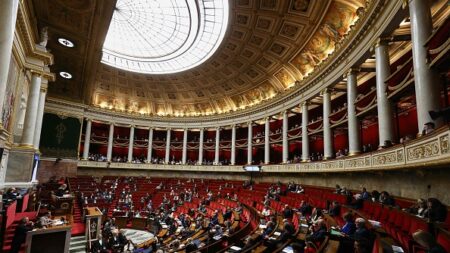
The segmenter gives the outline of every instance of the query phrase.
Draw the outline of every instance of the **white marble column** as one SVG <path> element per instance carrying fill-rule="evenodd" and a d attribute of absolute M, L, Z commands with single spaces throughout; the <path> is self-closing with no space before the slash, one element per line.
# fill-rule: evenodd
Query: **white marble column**
<path fill-rule="evenodd" d="M 411 24 L 412 48 L 416 100 L 417 106 L 418 126 L 419 132 L 421 132 L 425 123 L 434 122 L 437 128 L 442 122 L 442 120 L 432 120 L 429 114 L 429 111 L 437 111 L 440 107 L 440 97 L 441 83 L 435 70 L 430 68 L 427 62 L 427 49 L 424 45 L 433 31 L 430 5 L 430 1 L 422 0 L 409 0 L 409 8 Z"/>
<path fill-rule="evenodd" d="M 323 126 L 324 148 L 324 159 L 329 159 L 334 157 L 333 138 L 333 136 L 329 116 L 330 118 L 331 110 L 331 95 L 329 90 L 327 89 L 326 89 L 322 91 L 323 103 Z"/>
<path fill-rule="evenodd" d="M 109 135 L 108 139 L 107 154 L 107 161 L 109 161 L 109 163 L 112 159 L 112 154 L 114 138 L 114 123 L 110 123 Z"/>
<path fill-rule="evenodd" d="M 0 95 L 0 114 L 2 114 L 5 95 L 7 84 L 8 77 L 11 58 L 15 27 L 19 0 L 2 0 L 0 3 Z M 3 128 L 2 123 L 2 117 L 0 116 L 0 130 Z"/>
<path fill-rule="evenodd" d="M 357 95 L 357 81 L 356 70 L 350 69 L 347 74 L 347 99 L 348 121 L 348 135 L 349 151 L 349 155 L 355 155 L 361 153 L 361 143 L 360 124 L 357 118 L 356 113 L 356 107 L 354 103 L 356 99 Z"/>
<path fill-rule="evenodd" d="M 270 164 L 270 117 L 266 117 L 265 120 L 265 129 L 264 136 L 265 140 L 264 145 L 264 163 L 266 164 Z"/>
<path fill-rule="evenodd" d="M 287 111 L 284 111 L 282 115 L 282 163 L 287 163 L 289 158 L 289 150 L 288 131 L 288 115 Z"/>
<path fill-rule="evenodd" d="M 182 164 L 186 164 L 187 158 L 187 143 L 188 133 L 188 129 L 185 128 L 183 132 L 183 139 L 182 156 Z"/>
<path fill-rule="evenodd" d="M 204 134 L 204 128 L 202 128 L 200 129 L 199 142 L 199 151 L 198 160 L 198 164 L 201 165 L 203 164 L 203 150 Z"/>
<path fill-rule="evenodd" d="M 40 94 L 41 83 L 42 79 L 40 74 L 32 71 L 31 74 L 32 75 L 29 93 L 27 104 L 27 109 L 25 117 L 24 126 L 21 141 L 21 146 L 30 147 L 30 148 L 34 147 L 34 136 L 38 109 Z"/>
<path fill-rule="evenodd" d="M 215 159 L 214 164 L 217 165 L 219 164 L 220 157 L 219 153 L 220 149 L 220 128 L 218 128 L 220 127 L 216 128 L 216 132 L 215 149 Z"/>
<path fill-rule="evenodd" d="M 170 153 L 171 137 L 171 129 L 169 129 L 171 128 L 167 129 L 166 141 L 165 154 L 165 164 L 169 164 L 170 160 Z"/>
<path fill-rule="evenodd" d="M 236 125 L 233 124 L 232 127 L 232 134 L 231 139 L 232 137 L 231 144 L 231 157 L 230 161 L 231 165 L 235 165 L 236 157 Z"/>
<path fill-rule="evenodd" d="M 92 125 L 92 120 L 88 118 L 86 120 L 86 126 L 84 144 L 82 160 L 88 160 L 90 144 L 91 131 Z"/>
<path fill-rule="evenodd" d="M 308 102 L 303 102 L 302 105 L 302 161 L 305 162 L 309 161 L 310 159 L 309 143 L 308 128 L 309 119 L 308 110 Z"/>
<path fill-rule="evenodd" d="M 47 80 L 43 79 L 42 81 L 46 83 L 45 87 L 42 86 L 40 90 L 39 102 L 38 106 L 36 124 L 34 136 L 33 140 L 34 146 L 34 147 L 37 151 L 39 149 L 41 134 L 43 120 L 45 104 L 46 97 L 47 91 Z"/>
<path fill-rule="evenodd" d="M 153 138 L 153 131 L 154 131 L 152 127 L 150 127 L 149 130 L 148 141 L 147 158 L 147 162 L 150 163 L 152 162 L 152 154 Z"/>
<path fill-rule="evenodd" d="M 376 78 L 377 100 L 378 121 L 379 137 L 379 146 L 383 146 L 386 141 L 394 142 L 394 116 L 392 110 L 392 105 L 388 99 L 387 94 L 387 86 L 385 82 L 391 73 L 390 69 L 389 50 L 388 41 L 381 39 L 375 44 L 376 71 Z"/>
<path fill-rule="evenodd" d="M 132 125 L 130 128 L 129 144 L 128 151 L 128 162 L 132 162 L 133 160 L 133 155 L 134 141 L 134 137 L 135 127 Z"/>
<path fill-rule="evenodd" d="M 253 140 L 253 129 L 252 122 L 248 122 L 248 142 L 247 159 L 247 164 L 252 164 L 253 159 L 252 154 L 253 148 L 252 144 Z"/>

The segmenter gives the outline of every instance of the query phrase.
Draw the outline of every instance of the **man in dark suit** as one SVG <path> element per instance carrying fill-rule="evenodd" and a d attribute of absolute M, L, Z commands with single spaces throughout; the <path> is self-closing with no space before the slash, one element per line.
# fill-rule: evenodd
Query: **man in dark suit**
<path fill-rule="evenodd" d="M 285 207 L 283 211 L 283 218 L 288 219 L 292 219 L 293 217 L 293 210 L 287 205 L 285 205 Z"/>
<path fill-rule="evenodd" d="M 126 243 L 123 235 L 119 234 L 119 231 L 116 229 L 112 231 L 112 235 L 108 243 L 108 249 L 110 249 L 114 252 L 123 252 L 124 248 Z"/>
<path fill-rule="evenodd" d="M 280 242 L 284 243 L 285 242 L 289 239 L 293 238 L 292 237 L 295 233 L 295 229 L 293 225 L 289 220 L 285 219 L 283 221 L 284 224 L 283 231 L 280 236 Z"/>
<path fill-rule="evenodd" d="M 33 228 L 33 223 L 29 221 L 29 217 L 24 217 L 16 228 L 13 239 L 11 244 L 11 248 L 10 253 L 17 253 L 20 251 L 21 245 L 25 242 L 27 234 L 27 232 L 32 230 Z"/>
<path fill-rule="evenodd" d="M 319 219 L 315 226 L 314 224 L 312 235 L 307 236 L 306 241 L 310 241 L 314 243 L 319 243 L 319 244 L 323 242 L 328 233 L 327 231 L 327 227 L 325 222 L 323 219 Z"/>
<path fill-rule="evenodd" d="M 93 242 L 91 247 L 92 249 L 91 251 L 94 253 L 104 253 L 108 252 L 108 243 L 104 240 L 103 239 L 101 234 L 100 233 L 97 240 Z"/>
<path fill-rule="evenodd" d="M 334 201 L 333 201 L 329 209 L 329 215 L 335 217 L 340 215 L 340 211 L 341 207 L 339 203 L 340 202 Z"/>

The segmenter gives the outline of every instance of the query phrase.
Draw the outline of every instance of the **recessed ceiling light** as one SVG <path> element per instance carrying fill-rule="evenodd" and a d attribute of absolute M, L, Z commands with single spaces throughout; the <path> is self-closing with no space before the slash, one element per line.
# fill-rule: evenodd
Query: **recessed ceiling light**
<path fill-rule="evenodd" d="M 58 74 L 60 74 L 60 76 L 66 79 L 72 79 L 72 74 L 69 73 L 64 71 L 62 71 Z"/>
<path fill-rule="evenodd" d="M 67 39 L 63 38 L 58 38 L 58 42 L 62 45 L 66 47 L 72 48 L 74 47 L 74 43 L 71 41 Z"/>

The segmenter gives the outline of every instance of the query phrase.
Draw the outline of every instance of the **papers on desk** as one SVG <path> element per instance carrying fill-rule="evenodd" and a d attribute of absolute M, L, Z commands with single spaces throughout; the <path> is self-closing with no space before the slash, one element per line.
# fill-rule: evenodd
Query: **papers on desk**
<path fill-rule="evenodd" d="M 394 253 L 404 253 L 404 250 L 401 248 L 403 247 L 392 245 L 392 249 Z"/>
<path fill-rule="evenodd" d="M 265 229 L 266 227 L 266 225 L 260 224 L 259 227 L 261 229 Z"/>
<path fill-rule="evenodd" d="M 292 247 L 290 246 L 285 247 L 282 251 L 282 253 L 293 253 L 294 252 Z"/>
<path fill-rule="evenodd" d="M 53 222 L 52 220 L 52 225 L 55 226 L 65 225 L 64 224 L 64 222 L 60 220 L 54 220 Z"/>
<path fill-rule="evenodd" d="M 222 235 L 216 235 L 218 236 L 214 236 L 213 239 L 216 240 L 216 241 L 221 239 L 222 237 Z"/>
<path fill-rule="evenodd" d="M 239 251 L 243 248 L 241 248 L 237 246 L 231 246 L 230 249 L 235 251 Z"/>
<path fill-rule="evenodd" d="M 370 220 L 368 220 L 374 228 L 380 228 L 381 226 L 381 222 L 373 220 L 368 219 Z"/>
<path fill-rule="evenodd" d="M 166 224 L 162 223 L 161 222 L 161 226 L 163 229 L 167 229 L 168 227 Z"/>
<path fill-rule="evenodd" d="M 279 236 L 281 235 L 281 232 L 277 231 L 276 232 L 275 231 L 273 235 L 278 237 Z"/>
<path fill-rule="evenodd" d="M 309 227 L 308 224 L 303 224 L 303 223 L 299 225 L 302 227 L 308 228 Z"/>

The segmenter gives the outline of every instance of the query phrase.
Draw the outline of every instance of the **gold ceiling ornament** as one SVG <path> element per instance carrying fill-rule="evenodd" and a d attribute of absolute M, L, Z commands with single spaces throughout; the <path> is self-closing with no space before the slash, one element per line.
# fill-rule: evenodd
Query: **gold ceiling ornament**
<path fill-rule="evenodd" d="M 91 68 L 92 63 L 89 49 L 94 43 L 90 44 L 70 37 L 70 31 L 78 30 L 81 38 L 92 38 L 94 42 L 97 35 L 89 32 L 108 28 L 101 16 L 92 15 L 98 8 L 103 7 L 102 12 L 115 9 L 107 3 L 92 4 L 90 9 L 72 3 L 69 9 L 61 0 L 33 0 L 38 21 L 46 24 L 49 28 L 49 35 L 64 34 L 78 46 L 70 50 L 75 55 L 68 61 L 76 74 L 74 80 L 65 80 L 63 85 L 55 85 L 49 88 L 49 96 L 65 98 L 75 101 L 85 94 L 88 101 L 81 101 L 102 109 L 116 111 L 127 115 L 169 117 L 196 117 L 227 114 L 267 103 L 298 89 L 317 72 L 330 56 L 340 49 L 356 23 L 372 5 L 365 0 L 354 0 L 347 2 L 335 0 L 314 1 L 276 0 L 260 1 L 252 3 L 245 1 L 231 1 L 230 8 L 234 10 L 230 15 L 228 31 L 222 44 L 214 55 L 203 64 L 193 69 L 176 74 L 158 75 L 147 75 L 128 72 L 96 63 L 95 68 Z M 67 51 L 63 51 L 54 43 L 55 39 L 50 38 L 48 46 L 58 59 L 56 68 L 67 67 L 62 59 L 67 58 Z M 64 16 L 56 13 L 65 8 L 68 13 Z M 93 72 L 92 76 L 82 76 L 89 72 Z M 47 11 L 56 15 L 46 16 Z M 86 12 L 92 8 L 92 13 Z"/>

